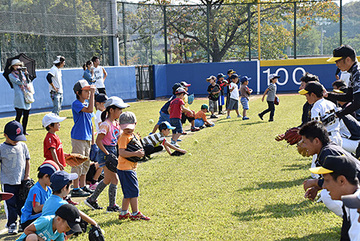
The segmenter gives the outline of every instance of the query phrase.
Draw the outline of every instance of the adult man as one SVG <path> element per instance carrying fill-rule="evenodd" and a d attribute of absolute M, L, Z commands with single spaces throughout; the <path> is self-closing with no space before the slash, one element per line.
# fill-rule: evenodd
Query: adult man
<path fill-rule="evenodd" d="M 323 175 L 323 188 L 328 190 L 330 195 L 333 200 L 341 200 L 341 196 L 344 195 L 354 194 L 359 188 L 358 171 L 359 169 L 358 164 L 351 159 L 347 156 L 332 156 L 330 155 L 325 157 L 324 161 L 321 166 L 314 168 L 310 168 L 310 171 L 315 174 Z M 350 240 L 360 240 L 360 224 L 358 221 L 359 215 L 355 209 L 349 209 L 342 206 L 343 212 L 343 222 L 341 232 L 341 241 Z"/>
<path fill-rule="evenodd" d="M 106 92 L 104 82 L 107 76 L 107 73 L 105 69 L 101 66 L 100 65 L 100 61 L 98 57 L 97 56 L 93 56 L 91 60 L 93 62 L 94 66 L 94 78 L 96 87 L 99 93 L 102 93 L 106 95 Z"/>
<path fill-rule="evenodd" d="M 58 115 L 61 109 L 61 107 L 63 99 L 63 95 L 62 76 L 61 70 L 65 65 L 65 57 L 61 56 L 57 56 L 57 57 L 53 62 L 53 66 L 48 73 L 47 77 L 46 78 L 49 84 L 50 97 L 51 97 L 53 103 L 53 107 L 52 112 Z"/>
<path fill-rule="evenodd" d="M 336 112 L 336 116 L 340 118 L 341 117 L 347 114 L 350 114 L 360 108 L 360 68 L 356 58 L 356 52 L 351 46 L 347 45 L 343 45 L 333 50 L 333 57 L 327 60 L 327 62 L 336 63 L 336 66 L 342 71 L 346 71 L 351 74 L 349 81 L 348 90 L 346 93 L 325 93 L 325 97 L 334 100 L 347 102 L 351 102 L 351 104 L 347 106 L 343 109 Z"/>

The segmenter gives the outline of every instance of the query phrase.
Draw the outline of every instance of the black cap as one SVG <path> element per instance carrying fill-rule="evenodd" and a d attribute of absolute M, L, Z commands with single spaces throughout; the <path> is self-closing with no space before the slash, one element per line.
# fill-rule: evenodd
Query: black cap
<path fill-rule="evenodd" d="M 226 76 L 222 73 L 218 73 L 217 78 L 217 79 L 221 78 L 225 78 Z"/>
<path fill-rule="evenodd" d="M 351 46 L 347 45 L 343 45 L 333 50 L 333 57 L 330 58 L 326 61 L 329 62 L 334 63 L 334 62 L 343 58 L 350 57 L 354 57 L 356 56 L 356 52 L 355 51 Z"/>
<path fill-rule="evenodd" d="M 308 94 L 314 93 L 317 96 L 321 96 L 324 90 L 324 89 L 323 85 L 316 81 L 311 81 L 306 84 L 305 88 L 299 91 L 299 94 L 303 95 Z"/>
<path fill-rule="evenodd" d="M 5 134 L 13 141 L 26 141 L 26 138 L 24 134 L 23 133 L 23 126 L 18 122 L 14 120 L 9 122 L 5 125 L 4 131 L 4 135 Z"/>
<path fill-rule="evenodd" d="M 71 229 L 74 233 L 81 233 L 82 231 L 81 227 L 80 226 L 81 219 L 80 214 L 78 210 L 74 205 L 69 204 L 65 204 L 61 206 L 60 206 L 55 213 L 55 215 L 60 217 L 65 220 Z"/>
<path fill-rule="evenodd" d="M 232 74 L 230 77 L 230 79 L 234 79 L 240 77 L 236 74 Z"/>
<path fill-rule="evenodd" d="M 314 168 L 310 168 L 309 170 L 313 173 L 318 174 L 325 174 L 334 173 L 345 176 L 346 177 L 352 180 L 356 178 L 357 176 L 358 171 L 357 170 L 357 166 L 354 160 L 353 160 L 349 157 L 344 155 L 340 156 L 334 156 L 328 155 L 325 159 L 322 166 Z"/>
<path fill-rule="evenodd" d="M 98 93 L 100 94 L 96 94 L 95 97 L 95 101 L 101 103 L 107 102 L 105 101 L 108 99 L 107 95 L 103 94 L 104 93 Z"/>

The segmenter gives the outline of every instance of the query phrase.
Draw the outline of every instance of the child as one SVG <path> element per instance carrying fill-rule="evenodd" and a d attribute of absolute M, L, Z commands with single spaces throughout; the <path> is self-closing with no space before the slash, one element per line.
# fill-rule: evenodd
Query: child
<path fill-rule="evenodd" d="M 207 113 L 209 108 L 208 105 L 205 104 L 201 105 L 201 110 L 196 113 L 195 116 L 195 126 L 198 127 L 203 128 L 204 123 L 206 126 L 207 127 L 213 127 L 214 125 L 214 124 L 208 121 L 206 116 L 205 113 Z"/>
<path fill-rule="evenodd" d="M 246 116 L 246 113 L 249 108 L 248 101 L 249 103 L 249 97 L 253 90 L 248 88 L 249 79 L 250 80 L 252 79 L 246 76 L 242 76 L 244 77 L 241 77 L 240 95 L 241 97 L 240 101 L 243 107 L 243 120 L 249 120 L 249 117 Z"/>
<path fill-rule="evenodd" d="M 179 137 L 182 133 L 183 132 L 182 127 L 181 117 L 182 113 L 183 112 L 187 113 L 190 117 L 195 115 L 194 111 L 192 111 L 188 109 L 184 106 L 185 104 L 183 100 L 183 96 L 187 93 L 184 88 L 179 87 L 176 91 L 175 93 L 176 97 L 173 101 L 171 101 L 168 111 L 170 114 L 170 124 L 176 128 L 172 131 L 172 136 L 171 143 L 172 145 L 179 148 L 179 145 L 176 143 Z"/>
<path fill-rule="evenodd" d="M 95 95 L 95 107 L 96 111 L 95 116 L 95 123 L 96 131 L 98 134 L 100 127 L 99 129 L 99 125 L 101 121 L 101 116 L 102 112 L 106 109 L 104 105 L 106 101 L 109 98 L 104 94 L 100 93 Z"/>
<path fill-rule="evenodd" d="M 221 87 L 217 84 L 216 83 L 216 77 L 214 76 L 210 76 L 206 81 L 210 83 L 210 84 L 207 89 L 208 95 L 209 93 L 208 99 L 209 97 L 209 107 L 211 114 L 210 118 L 219 118 L 214 114 L 217 110 L 217 102 L 219 98 L 220 88 Z"/>
<path fill-rule="evenodd" d="M 232 69 L 230 69 L 227 71 L 228 79 L 226 80 L 227 84 L 226 82 L 227 92 L 226 105 L 226 109 L 227 111 L 230 100 L 230 91 L 229 86 L 232 81 L 231 78 L 232 75 L 236 73 L 237 72 Z"/>
<path fill-rule="evenodd" d="M 172 130 L 176 128 L 172 126 L 171 126 L 169 122 L 165 121 L 159 125 L 159 133 L 152 134 L 144 138 L 143 139 L 144 148 L 145 152 L 145 156 L 149 157 L 152 154 L 159 151 L 163 150 L 163 146 L 167 152 L 171 155 L 172 155 L 170 148 L 178 152 L 185 154 L 186 152 L 187 151 L 178 148 L 168 143 L 165 137 L 169 135 L 171 129 Z"/>
<path fill-rule="evenodd" d="M 195 125 L 194 120 L 195 120 L 193 115 L 189 115 L 183 112 L 182 111 L 181 121 L 182 125 L 185 124 L 186 120 L 188 120 L 191 125 L 191 132 L 199 131 L 200 129 L 195 127 Z M 180 83 L 182 88 L 187 92 L 183 95 L 184 107 L 190 110 L 190 105 L 188 99 L 189 96 L 188 95 L 187 90 L 188 92 L 188 87 L 192 86 L 191 85 L 184 81 L 181 81 Z M 183 132 L 182 134 L 184 134 Z"/>
<path fill-rule="evenodd" d="M 224 91 L 224 90 L 226 86 L 227 82 L 224 78 L 226 77 L 223 73 L 219 73 L 217 76 L 217 83 L 220 87 L 220 93 L 218 101 L 219 110 L 218 114 L 220 115 L 223 114 L 222 109 L 223 106 L 225 102 Z"/>
<path fill-rule="evenodd" d="M 94 85 L 90 86 L 86 80 L 79 80 L 74 86 L 73 90 L 74 90 L 77 99 L 72 103 L 72 111 L 73 115 L 74 125 L 71 131 L 72 153 L 77 153 L 85 156 L 89 156 L 91 147 L 91 144 L 94 144 L 94 135 L 92 121 L 94 105 L 94 94 L 96 89 Z M 89 189 L 86 185 L 86 174 L 89 169 L 90 165 L 90 161 L 88 160 L 77 166 L 71 168 L 71 173 L 78 173 L 79 179 L 75 180 L 73 185 L 74 189 L 70 192 L 72 197 L 82 197 L 89 196 L 93 191 Z M 87 99 L 89 102 L 87 103 Z"/>
<path fill-rule="evenodd" d="M 100 150 L 97 155 L 97 162 L 100 167 L 104 169 L 104 178 L 97 186 L 94 193 L 88 198 L 83 202 L 88 206 L 92 208 L 93 210 L 98 209 L 102 209 L 97 202 L 97 198 L 108 184 L 110 184 L 108 194 L 109 192 L 109 205 L 107 208 L 107 212 L 113 212 L 120 211 L 120 207 L 115 203 L 116 199 L 117 186 L 118 182 L 118 178 L 117 174 L 110 170 L 105 166 L 106 158 L 107 156 L 112 155 L 118 157 L 117 145 L 118 139 L 120 135 L 120 127 L 118 119 L 123 109 L 124 109 L 130 106 L 124 103 L 122 99 L 118 97 L 110 97 L 105 104 L 106 110 L 102 113 L 101 118 L 100 130 L 97 137 L 96 142 Z"/>
<path fill-rule="evenodd" d="M 43 117 L 42 122 L 43 127 L 45 127 L 48 132 L 43 142 L 44 148 L 44 156 L 46 160 L 52 160 L 58 165 L 61 170 L 63 170 L 66 165 L 65 158 L 63 150 L 62 142 L 58 136 L 55 132 L 59 131 L 60 129 L 60 122 L 64 121 L 67 117 L 60 117 L 57 115 L 53 113 L 48 113 L 50 114 L 47 114 Z"/>
<path fill-rule="evenodd" d="M 1 183 L 3 187 L 4 192 L 14 193 L 13 197 L 5 201 L 6 202 L 7 226 L 9 234 L 17 234 L 17 216 L 21 214 L 21 209 L 25 202 L 19 199 L 19 192 L 22 180 L 29 180 L 30 164 L 30 155 L 26 144 L 19 141 L 26 141 L 25 135 L 23 133 L 23 127 L 18 121 L 11 121 L 6 124 L 4 130 L 5 142 L 0 145 L 1 178 Z"/>
<path fill-rule="evenodd" d="M 135 127 L 137 122 L 134 113 L 130 112 L 125 112 L 120 115 L 119 121 L 121 129 L 123 132 L 120 137 L 118 141 L 119 155 L 117 169 L 118 174 L 121 184 L 122 189 L 124 196 L 122 204 L 122 209 L 119 218 L 121 220 L 129 218 L 132 220 L 145 220 L 147 221 L 151 219 L 142 214 L 138 209 L 138 198 L 139 194 L 138 181 L 136 171 L 138 164 L 139 163 L 130 161 L 126 158 L 135 157 L 142 158 L 145 154 L 144 150 L 142 149 L 132 152 L 126 150 L 128 145 L 132 140 L 134 138 L 138 140 L 140 139 L 134 132 Z M 131 205 L 132 212 L 131 216 L 128 211 L 129 205 Z"/>
<path fill-rule="evenodd" d="M 266 93 L 267 95 L 267 97 L 268 109 L 267 109 L 260 113 L 258 115 L 261 120 L 263 120 L 263 115 L 269 112 L 270 112 L 269 122 L 271 122 L 275 119 L 273 119 L 275 110 L 275 106 L 274 104 L 276 93 L 277 88 L 276 83 L 278 79 L 280 76 L 274 74 L 270 74 L 269 77 L 269 79 L 270 83 L 268 87 L 265 91 L 262 97 L 262 101 L 263 103 Z"/>
<path fill-rule="evenodd" d="M 55 213 L 55 215 L 43 216 L 39 218 L 25 229 L 23 234 L 16 240 L 20 241 L 27 240 L 27 241 L 48 240 L 61 241 L 65 240 L 64 237 L 64 233 L 71 231 L 75 233 L 80 233 L 82 232 L 80 224 L 81 220 L 80 214 L 77 208 L 70 204 L 63 204 Z"/>
<path fill-rule="evenodd" d="M 50 160 L 46 160 L 38 169 L 38 181 L 30 190 L 24 205 L 21 210 L 21 227 L 23 230 L 39 217 L 41 216 L 43 206 L 45 202 L 50 196 L 52 191 L 50 187 L 50 178 L 53 173 L 59 171 L 59 167 L 55 162 Z"/>
<path fill-rule="evenodd" d="M 229 86 L 229 90 L 230 94 L 229 98 L 230 98 L 228 103 L 227 110 L 227 119 L 231 118 L 230 115 L 230 111 L 234 109 L 237 114 L 237 117 L 241 117 L 238 110 L 239 95 L 239 91 L 237 83 L 238 81 L 238 75 L 233 73 L 229 79 L 232 81 Z"/>

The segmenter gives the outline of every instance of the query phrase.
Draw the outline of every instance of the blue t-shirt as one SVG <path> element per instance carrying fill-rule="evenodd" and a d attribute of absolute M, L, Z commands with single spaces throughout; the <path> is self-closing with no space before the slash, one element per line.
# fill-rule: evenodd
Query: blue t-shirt
<path fill-rule="evenodd" d="M 94 84 L 95 81 L 93 81 L 93 78 L 92 78 L 90 70 L 86 69 L 84 72 L 83 77 L 89 84 L 90 85 Z"/>
<path fill-rule="evenodd" d="M 41 216 L 54 215 L 58 208 L 64 204 L 65 204 L 69 203 L 58 196 L 53 194 L 46 200 L 46 201 L 43 207 Z"/>
<path fill-rule="evenodd" d="M 88 104 L 87 102 L 83 103 L 78 100 L 75 100 L 72 104 L 72 111 L 74 123 L 74 125 L 71 131 L 71 137 L 72 139 L 81 140 L 92 140 L 92 121 L 93 113 L 88 113 L 81 111 L 85 106 L 86 108 Z"/>
<path fill-rule="evenodd" d="M 169 100 L 164 104 L 160 111 L 166 114 L 169 114 L 168 109 L 172 100 L 173 100 L 177 97 L 174 95 L 172 96 L 171 96 Z"/>
<path fill-rule="evenodd" d="M 24 205 L 21 210 L 21 223 L 25 223 L 26 221 L 35 219 L 41 216 L 41 212 L 35 214 L 33 211 L 33 202 L 37 202 L 41 204 L 40 205 L 44 204 L 47 199 L 51 196 L 52 191 L 50 187 L 47 187 L 47 191 L 41 186 L 39 182 L 37 182 L 30 190 Z"/>
<path fill-rule="evenodd" d="M 33 224 L 35 225 L 36 231 L 35 233 L 44 240 L 47 241 L 63 241 L 64 239 L 64 234 L 62 233 L 58 233 L 56 229 L 54 233 L 53 230 L 53 220 L 55 216 L 56 215 L 50 215 L 46 216 L 42 216 L 35 220 Z M 24 233 L 16 240 L 18 241 L 24 241 L 27 235 Z"/>

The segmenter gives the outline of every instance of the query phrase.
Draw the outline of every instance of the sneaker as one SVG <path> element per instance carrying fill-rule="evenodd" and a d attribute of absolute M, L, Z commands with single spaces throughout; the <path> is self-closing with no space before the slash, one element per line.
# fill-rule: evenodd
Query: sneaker
<path fill-rule="evenodd" d="M 241 119 L 245 120 L 249 120 L 249 117 L 245 116 Z"/>
<path fill-rule="evenodd" d="M 130 213 L 128 212 L 124 215 L 119 214 L 119 220 L 124 220 L 130 218 Z"/>
<path fill-rule="evenodd" d="M 70 193 L 71 197 L 87 197 L 91 195 L 91 194 L 85 191 L 80 188 L 76 190 L 73 189 L 73 191 L 72 189 Z"/>
<path fill-rule="evenodd" d="M 210 118 L 219 118 L 215 115 L 211 115 Z"/>
<path fill-rule="evenodd" d="M 80 204 L 77 202 L 75 202 L 72 200 L 71 199 L 69 196 L 67 196 L 63 199 L 66 201 L 70 204 L 75 205 L 73 206 Z"/>
<path fill-rule="evenodd" d="M 108 206 L 106 211 L 107 213 L 112 212 L 120 212 L 121 210 L 121 209 L 116 203 L 115 205 L 111 207 L 109 206 Z"/>
<path fill-rule="evenodd" d="M 191 127 L 191 132 L 195 132 L 200 130 L 200 128 L 196 127 Z"/>
<path fill-rule="evenodd" d="M 238 119 L 239 118 L 243 117 L 241 115 L 237 115 Z"/>
<path fill-rule="evenodd" d="M 263 116 L 259 113 L 258 115 L 261 120 L 263 120 Z"/>
<path fill-rule="evenodd" d="M 226 119 L 230 119 L 231 117 L 232 116 L 227 116 Z"/>
<path fill-rule="evenodd" d="M 222 115 L 225 114 L 221 111 L 220 110 L 218 114 L 220 115 Z"/>
<path fill-rule="evenodd" d="M 181 135 L 188 135 L 186 134 L 188 133 L 185 132 L 181 133 Z"/>
<path fill-rule="evenodd" d="M 99 205 L 97 202 L 97 201 L 92 202 L 89 198 L 88 198 L 84 200 L 85 205 L 86 205 L 94 210 L 99 210 L 104 208 L 100 206 Z"/>
<path fill-rule="evenodd" d="M 97 182 L 93 184 L 91 184 L 89 185 L 89 189 L 95 191 L 98 184 L 98 182 Z"/>
<path fill-rule="evenodd" d="M 94 190 L 92 190 L 86 186 L 85 185 L 82 189 L 81 187 L 82 190 L 91 194 L 94 193 Z"/>
<path fill-rule="evenodd" d="M 150 219 L 151 218 L 147 217 L 144 215 L 139 211 L 136 215 L 132 215 L 131 214 L 130 219 L 134 221 L 137 220 L 142 220 L 149 221 Z"/>
<path fill-rule="evenodd" d="M 174 147 L 180 148 L 180 147 L 175 141 L 171 140 L 171 145 L 176 146 Z"/>
<path fill-rule="evenodd" d="M 15 235 L 18 233 L 17 226 L 17 224 L 16 223 L 12 223 L 8 228 L 8 234 Z"/>
<path fill-rule="evenodd" d="M 19 225 L 18 232 L 21 233 L 19 232 L 23 232 L 23 229 L 20 223 Z"/>
<path fill-rule="evenodd" d="M 181 139 L 177 139 L 177 142 L 181 142 L 182 140 Z"/>
<path fill-rule="evenodd" d="M 273 119 L 269 119 L 269 122 L 273 122 Z"/>

